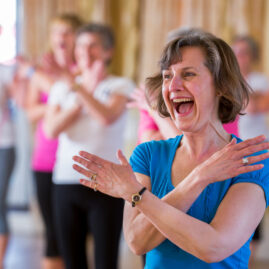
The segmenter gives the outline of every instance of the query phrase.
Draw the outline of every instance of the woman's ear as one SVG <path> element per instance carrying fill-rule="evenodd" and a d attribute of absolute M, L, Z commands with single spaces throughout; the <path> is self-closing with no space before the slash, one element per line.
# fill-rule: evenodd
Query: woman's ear
<path fill-rule="evenodd" d="M 222 95 L 223 94 L 219 91 L 217 91 L 216 94 L 217 97 L 221 97 Z"/>

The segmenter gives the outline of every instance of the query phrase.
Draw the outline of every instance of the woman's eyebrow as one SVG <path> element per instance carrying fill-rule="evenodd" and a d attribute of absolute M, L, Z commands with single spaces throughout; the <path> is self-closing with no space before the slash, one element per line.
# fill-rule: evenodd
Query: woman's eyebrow
<path fill-rule="evenodd" d="M 197 68 L 193 66 L 186 66 L 188 67 L 183 67 L 182 70 L 185 70 L 183 71 L 190 69 L 198 70 L 197 69 Z"/>
<path fill-rule="evenodd" d="M 193 66 L 188 66 L 180 68 L 182 70 L 180 71 L 185 71 L 191 69 L 198 71 L 198 68 Z M 168 67 L 164 69 L 162 69 L 162 72 L 171 71 L 172 71 L 171 68 L 171 66 Z"/>

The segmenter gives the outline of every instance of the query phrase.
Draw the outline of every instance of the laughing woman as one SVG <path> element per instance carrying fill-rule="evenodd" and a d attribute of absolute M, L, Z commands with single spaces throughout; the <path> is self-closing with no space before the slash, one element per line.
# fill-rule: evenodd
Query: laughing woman
<path fill-rule="evenodd" d="M 132 154 L 129 165 L 122 153 L 118 150 L 118 158 L 121 164 L 115 164 L 83 151 L 72 158 L 84 167 L 75 164 L 73 167 L 82 174 L 95 180 L 81 180 L 82 184 L 113 196 L 125 199 L 124 231 L 126 240 L 133 251 L 137 254 L 147 253 L 145 268 L 248 268 L 248 260 L 250 255 L 249 244 L 253 233 L 264 213 L 269 201 L 269 165 L 268 161 L 269 153 L 262 151 L 269 147 L 269 143 L 260 143 L 266 138 L 262 136 L 249 140 L 243 141 L 223 129 L 222 124 L 233 121 L 247 103 L 250 90 L 240 73 L 236 59 L 230 47 L 221 39 L 200 30 L 191 29 L 183 32 L 166 46 L 162 55 L 160 73 L 148 79 L 147 83 L 148 89 L 158 89 L 158 110 L 161 115 L 171 117 L 178 129 L 184 134 L 168 140 L 150 142 L 139 145 Z"/>

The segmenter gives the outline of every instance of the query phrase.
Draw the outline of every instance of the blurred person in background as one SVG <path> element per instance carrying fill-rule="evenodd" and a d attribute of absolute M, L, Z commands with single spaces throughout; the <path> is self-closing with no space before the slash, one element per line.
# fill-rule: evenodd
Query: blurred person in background
<path fill-rule="evenodd" d="M 45 253 L 43 261 L 43 268 L 50 269 L 63 268 L 63 264 L 59 253 L 54 221 L 52 196 L 53 190 L 52 175 L 58 142 L 57 138 L 51 139 L 46 136 L 43 129 L 43 119 L 47 109 L 47 100 L 53 82 L 63 77 L 75 75 L 77 68 L 74 55 L 75 32 L 82 24 L 81 20 L 77 15 L 71 14 L 61 14 L 54 18 L 50 25 L 50 32 L 49 39 L 50 49 L 42 58 L 41 62 L 35 67 L 30 67 L 28 72 L 32 73 L 29 90 L 27 106 L 27 113 L 30 120 L 33 124 L 37 124 L 34 139 L 34 146 L 32 158 L 32 167 L 36 186 L 37 198 L 44 225 L 45 233 Z"/>
<path fill-rule="evenodd" d="M 145 86 L 140 84 L 140 87 L 135 89 L 131 95 L 131 99 L 128 103 L 128 108 L 138 108 L 139 110 L 140 116 L 138 130 L 138 143 L 141 143 L 153 140 L 159 140 L 166 139 L 174 137 L 181 133 L 176 127 L 171 119 L 167 118 L 161 117 L 155 107 L 149 105 L 146 99 L 145 90 Z"/>
<path fill-rule="evenodd" d="M 147 142 L 153 140 L 159 140 L 171 138 L 181 133 L 176 127 L 171 118 L 167 117 L 166 118 L 161 116 L 156 109 L 156 102 L 154 105 L 154 99 L 156 99 L 156 96 L 146 96 L 146 92 L 145 85 L 141 84 L 140 87 L 135 89 L 131 96 L 130 102 L 128 103 L 128 107 L 132 108 L 134 107 L 139 109 L 140 116 L 138 128 L 138 143 Z M 179 28 L 171 31 L 167 34 L 167 43 L 177 37 L 185 28 Z M 154 93 L 154 90 L 150 91 Z"/>
<path fill-rule="evenodd" d="M 7 200 L 8 187 L 10 182 L 10 178 L 15 162 L 15 128 L 13 120 L 11 114 L 11 95 L 10 84 L 13 78 L 14 70 L 12 67 L 5 66 L 1 64 L 0 67 L 0 269 L 4 269 L 4 258 L 7 247 L 9 236 L 9 232 L 7 220 Z"/>
<path fill-rule="evenodd" d="M 118 250 L 122 224 L 123 200 L 114 198 L 84 187 L 79 184 L 79 176 L 72 168 L 72 156 L 82 147 L 109 160 L 115 160 L 114 151 L 119 147 L 123 147 L 123 136 L 126 120 L 126 104 L 130 93 L 134 87 L 133 83 L 128 79 L 109 74 L 108 68 L 112 59 L 115 43 L 114 35 L 110 27 L 102 24 L 87 24 L 78 29 L 75 46 L 75 57 L 79 71 L 78 75 L 68 81 L 58 81 L 51 88 L 45 120 L 45 131 L 49 137 L 58 137 L 59 142 L 53 174 L 54 190 L 54 204 L 59 245 L 66 269 L 87 269 L 86 241 L 88 230 L 92 233 L 94 242 L 95 264 L 95 269 L 116 269 L 118 261 Z"/>
<path fill-rule="evenodd" d="M 0 269 L 4 268 L 4 259 L 9 239 L 9 233 L 10 233 L 7 220 L 7 194 L 12 172 L 15 164 L 16 146 L 16 134 L 15 123 L 16 109 L 25 109 L 26 100 L 25 96 L 26 96 L 28 84 L 28 65 L 23 62 L 20 58 L 15 59 L 15 64 L 11 65 L 4 64 L 0 64 Z M 0 24 L 0 35 L 3 27 Z"/>
<path fill-rule="evenodd" d="M 251 93 L 249 103 L 245 110 L 245 115 L 239 117 L 238 122 L 238 129 L 240 138 L 245 139 L 252 138 L 261 134 L 265 135 L 267 140 L 269 140 L 269 127 L 267 121 L 267 113 L 269 110 L 269 82 L 267 77 L 263 74 L 255 71 L 255 66 L 260 58 L 260 50 L 258 44 L 252 37 L 243 35 L 241 36 L 236 36 L 233 41 L 232 47 L 236 56 L 241 72 L 244 77 L 253 90 L 252 95 Z M 261 239 L 262 234 L 262 225 L 260 224 L 255 231 L 251 245 L 252 251 L 251 259 L 255 258 L 255 254 L 257 246 Z"/>

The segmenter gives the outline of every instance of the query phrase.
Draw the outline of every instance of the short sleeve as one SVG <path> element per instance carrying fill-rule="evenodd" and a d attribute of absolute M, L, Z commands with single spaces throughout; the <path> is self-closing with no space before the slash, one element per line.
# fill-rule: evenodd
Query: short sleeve
<path fill-rule="evenodd" d="M 133 152 L 130 158 L 130 164 L 134 172 L 137 172 L 145 175 L 150 176 L 150 167 L 151 153 L 147 143 L 143 143 L 143 144 L 138 145 Z"/>
<path fill-rule="evenodd" d="M 66 83 L 59 81 L 53 84 L 51 88 L 48 100 L 48 104 L 53 105 L 58 105 L 62 103 L 63 96 L 65 96 L 65 95 L 68 90 L 68 85 Z"/>
<path fill-rule="evenodd" d="M 266 208 L 269 204 L 269 161 L 268 159 L 261 162 L 262 164 L 263 162 L 264 166 L 262 169 L 256 171 L 243 174 L 240 175 L 236 177 L 232 180 L 232 184 L 241 183 L 245 182 L 246 183 L 253 183 L 258 185 L 263 189 L 265 197 L 266 203 Z"/>

